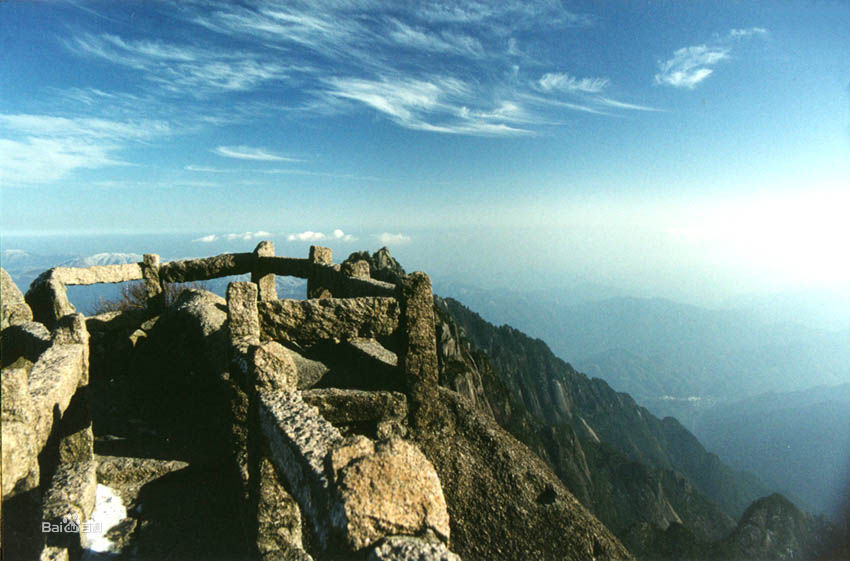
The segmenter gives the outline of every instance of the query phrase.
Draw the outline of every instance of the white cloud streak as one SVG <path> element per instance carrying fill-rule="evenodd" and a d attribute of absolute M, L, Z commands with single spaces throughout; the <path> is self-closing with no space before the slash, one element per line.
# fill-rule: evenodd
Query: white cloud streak
<path fill-rule="evenodd" d="M 237 159 L 257 161 L 292 162 L 298 162 L 302 160 L 279 155 L 262 148 L 243 146 L 218 146 L 212 151 L 221 156 Z"/>
<path fill-rule="evenodd" d="M 577 78 L 566 73 L 545 73 L 538 81 L 539 88 L 546 92 L 558 91 L 567 92 L 599 93 L 604 90 L 611 80 L 604 78 Z"/>
<path fill-rule="evenodd" d="M 308 242 L 331 241 L 351 242 L 357 240 L 357 238 L 350 234 L 346 234 L 342 229 L 335 229 L 332 233 L 327 235 L 321 232 L 316 232 L 308 230 L 300 233 L 292 233 L 287 236 L 288 241 Z"/>
<path fill-rule="evenodd" d="M 260 230 L 260 231 L 251 232 L 220 234 L 209 234 L 192 240 L 193 242 L 206 243 L 212 243 L 218 241 L 236 241 L 240 240 L 244 241 L 248 241 L 260 238 L 267 238 L 272 236 L 272 234 L 268 232 Z"/>
<path fill-rule="evenodd" d="M 693 89 L 713 74 L 715 66 L 722 61 L 729 59 L 735 40 L 756 36 L 763 36 L 768 33 L 766 29 L 758 27 L 744 29 L 732 29 L 725 35 L 709 43 L 681 48 L 675 51 L 670 59 L 659 63 L 659 72 L 654 76 L 655 83 L 670 86 L 677 88 Z"/>
<path fill-rule="evenodd" d="M 411 237 L 407 235 L 401 233 L 397 233 L 383 232 L 375 236 L 379 243 L 386 245 L 401 245 L 406 244 L 412 241 Z"/>

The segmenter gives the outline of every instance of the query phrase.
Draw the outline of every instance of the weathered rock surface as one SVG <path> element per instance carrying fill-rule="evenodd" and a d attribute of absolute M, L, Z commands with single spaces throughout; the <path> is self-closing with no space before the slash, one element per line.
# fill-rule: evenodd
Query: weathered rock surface
<path fill-rule="evenodd" d="M 66 315 L 75 313 L 75 309 L 68 299 L 65 285 L 53 276 L 53 269 L 43 273 L 33 281 L 25 296 L 26 302 L 32 311 L 33 320 L 44 324 L 51 330 L 58 319 Z"/>
<path fill-rule="evenodd" d="M 142 269 L 138 263 L 125 264 L 104 265 L 81 268 L 59 267 L 54 268 L 52 274 L 53 278 L 66 285 L 89 285 L 103 283 L 117 283 L 138 280 L 142 280 Z"/>
<path fill-rule="evenodd" d="M 254 268 L 251 273 L 251 282 L 257 286 L 259 298 L 263 300 L 276 300 L 277 297 L 274 274 L 270 274 L 261 270 L 260 263 L 260 258 L 265 257 L 271 257 L 275 255 L 275 245 L 270 241 L 261 241 L 254 250 L 255 262 Z"/>
<path fill-rule="evenodd" d="M 450 533 L 449 518 L 439 479 L 432 465 L 415 446 L 401 439 L 393 439 L 374 443 L 365 437 L 357 435 L 345 441 L 331 453 L 330 461 L 334 476 L 335 487 L 341 501 L 331 511 L 331 522 L 344 533 L 351 548 L 358 551 L 383 537 L 396 534 L 417 535 L 431 531 L 448 543 Z"/>
<path fill-rule="evenodd" d="M 325 458 L 342 438 L 339 431 L 318 414 L 318 410 L 304 402 L 298 392 L 286 394 L 263 391 L 258 391 L 258 410 L 260 427 L 268 442 L 271 462 L 290 484 L 293 495 L 310 520 L 322 548 L 326 547 L 332 539 L 331 530 L 324 522 L 328 519 L 329 506 L 327 502 L 329 496 L 330 482 L 324 466 Z"/>
<path fill-rule="evenodd" d="M 33 426 L 37 444 L 39 449 L 46 443 L 52 429 L 55 411 L 61 416 L 68 407 L 80 383 L 87 375 L 88 346 L 80 344 L 69 345 L 54 345 L 44 352 L 33 367 L 29 377 L 29 395 L 35 414 L 35 420 Z"/>
<path fill-rule="evenodd" d="M 71 547 L 78 547 L 84 543 L 85 535 L 83 524 L 88 520 L 95 506 L 97 482 L 96 477 L 96 462 L 90 461 L 81 463 L 67 464 L 61 464 L 51 480 L 50 486 L 44 496 L 43 509 L 44 520 L 54 524 L 72 521 L 80 525 L 76 533 L 59 532 L 48 534 L 48 545 Z"/>
<path fill-rule="evenodd" d="M 177 460 L 165 460 L 150 458 L 96 455 L 98 482 L 116 490 L 125 504 L 130 504 L 136 499 L 142 486 L 169 473 L 184 469 L 189 466 L 188 462 Z"/>
<path fill-rule="evenodd" d="M 255 542 L 260 555 L 265 559 L 273 558 L 282 555 L 291 555 L 291 550 L 302 550 L 301 514 L 297 502 L 285 489 L 278 480 L 278 476 L 272 463 L 266 458 L 260 460 L 256 517 L 258 531 Z"/>
<path fill-rule="evenodd" d="M 383 247 L 371 255 L 365 251 L 352 253 L 343 264 L 347 263 L 351 263 L 362 260 L 368 262 L 370 269 L 371 278 L 393 284 L 398 284 L 405 274 L 405 270 L 391 255 L 388 247 Z"/>
<path fill-rule="evenodd" d="M 341 264 L 341 271 L 345 276 L 370 279 L 370 267 L 368 261 L 360 259 L 362 260 L 351 261 L 347 261 Z"/>
<path fill-rule="evenodd" d="M 369 424 L 370 433 L 374 429 L 374 435 L 380 439 L 405 436 L 406 432 L 407 401 L 405 395 L 399 392 L 351 390 L 332 388 L 307 390 L 301 393 L 305 402 L 317 408 L 322 416 L 346 434 L 348 427 L 355 427 L 355 433 L 365 424 Z"/>
<path fill-rule="evenodd" d="M 2 351 L 2 365 L 11 364 L 20 357 L 24 357 L 31 361 L 35 362 L 41 354 L 50 345 L 51 337 L 49 332 L 43 324 L 35 322 L 25 322 L 5 327 L 0 335 L 0 351 Z"/>
<path fill-rule="evenodd" d="M 258 306 L 264 338 L 276 340 L 291 341 L 306 345 L 323 340 L 332 340 L 336 341 L 358 337 L 372 338 L 393 333 L 399 326 L 400 309 L 397 299 L 385 297 L 373 297 L 369 298 L 341 299 L 281 300 L 266 302 L 259 302 Z"/>
<path fill-rule="evenodd" d="M 416 272 L 402 278 L 400 287 L 404 304 L 402 312 L 402 328 L 404 335 L 399 360 L 403 370 L 414 417 L 419 416 L 426 416 L 435 397 L 434 393 L 439 381 L 439 370 L 436 346 L 436 329 L 432 290 L 430 279 L 425 273 Z"/>
<path fill-rule="evenodd" d="M 439 542 L 429 541 L 416 537 L 408 536 L 393 536 L 384 539 L 370 551 L 367 557 L 367 561 L 462 561 L 458 555 L 449 551 L 444 544 Z"/>
<path fill-rule="evenodd" d="M 452 549 L 465 559 L 631 559 L 629 552 L 609 530 L 575 499 L 540 458 L 508 434 L 492 420 L 473 409 L 467 400 L 447 389 L 438 388 L 428 419 L 418 425 L 412 433 L 413 440 L 435 467 L 443 488 L 451 521 Z"/>
<path fill-rule="evenodd" d="M 163 263 L 160 267 L 159 271 L 161 282 L 187 282 L 250 273 L 255 263 L 254 253 L 237 253 L 235 254 L 223 254 L 207 258 L 182 260 Z"/>
<path fill-rule="evenodd" d="M 9 275 L 4 269 L 0 268 L 0 330 L 5 329 L 9 326 L 31 321 L 32 319 L 32 312 L 26 302 L 23 295 Z"/>
<path fill-rule="evenodd" d="M 298 382 L 298 373 L 288 350 L 275 341 L 268 341 L 255 348 L 252 354 L 252 362 L 254 366 L 254 382 L 258 388 L 264 389 L 275 392 L 294 392 Z"/>
<path fill-rule="evenodd" d="M 35 413 L 30 402 L 27 379 L 33 364 L 20 358 L 17 362 L 2 370 L 2 433 L 2 494 L 4 498 L 36 488 L 39 480 L 38 449 L 35 433 L 32 427 Z"/>
<path fill-rule="evenodd" d="M 258 289 L 256 284 L 244 282 L 234 282 L 227 285 L 227 309 L 230 334 L 232 340 L 243 338 L 259 341 L 260 327 L 257 307 Z"/>
<path fill-rule="evenodd" d="M 316 360 L 309 359 L 296 352 L 291 352 L 290 354 L 296 369 L 298 377 L 298 389 L 302 390 L 310 388 L 317 384 L 330 370 L 324 363 Z"/>

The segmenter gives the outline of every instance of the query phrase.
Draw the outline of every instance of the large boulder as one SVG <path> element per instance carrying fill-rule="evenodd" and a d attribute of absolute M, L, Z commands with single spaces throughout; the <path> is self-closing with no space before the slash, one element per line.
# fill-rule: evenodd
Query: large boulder
<path fill-rule="evenodd" d="M 11 277 L 4 269 L 0 268 L 0 329 L 5 329 L 9 326 L 31 321 L 33 316 L 30 308 L 27 304 L 23 295 L 11 278 Z"/>
<path fill-rule="evenodd" d="M 331 512 L 332 524 L 341 530 L 351 548 L 358 551 L 384 537 L 394 535 L 420 535 L 431 532 L 447 543 L 450 535 L 449 518 L 439 479 L 432 465 L 416 447 L 408 442 L 397 438 L 375 443 L 363 436 L 356 436 L 346 440 L 331 453 L 330 462 L 336 489 L 340 499 Z"/>

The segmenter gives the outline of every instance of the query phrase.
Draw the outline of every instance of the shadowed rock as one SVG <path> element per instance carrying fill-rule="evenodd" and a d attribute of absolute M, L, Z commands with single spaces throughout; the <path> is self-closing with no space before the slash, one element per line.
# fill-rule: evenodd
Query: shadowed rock
<path fill-rule="evenodd" d="M 259 303 L 258 308 L 261 321 L 263 338 L 277 340 L 296 342 L 303 345 L 308 345 L 322 340 L 343 340 L 358 337 L 374 337 L 392 334 L 399 326 L 400 309 L 398 301 L 393 298 L 381 297 L 367 297 L 369 298 L 345 299 L 280 300 Z"/>
<path fill-rule="evenodd" d="M 32 320 L 32 312 L 26 302 L 23 295 L 9 275 L 4 269 L 0 268 L 0 329 L 4 329 L 12 325 L 28 322 Z"/>
<path fill-rule="evenodd" d="M 2 352 L 2 365 L 14 363 L 19 357 L 24 357 L 33 362 L 49 347 L 51 338 L 49 331 L 43 324 L 31 321 L 9 326 L 0 333 L 0 348 Z"/>

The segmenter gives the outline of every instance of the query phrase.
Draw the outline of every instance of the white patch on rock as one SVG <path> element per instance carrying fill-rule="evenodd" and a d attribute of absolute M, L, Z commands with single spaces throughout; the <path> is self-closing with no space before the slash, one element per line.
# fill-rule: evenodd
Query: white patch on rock
<path fill-rule="evenodd" d="M 101 558 L 95 553 L 114 552 L 114 545 L 106 536 L 107 532 L 127 516 L 127 511 L 121 499 L 112 488 L 98 483 L 97 487 L 95 507 L 90 518 L 89 526 L 93 529 L 86 536 L 86 550 L 83 556 L 83 561 L 87 561 Z"/>

